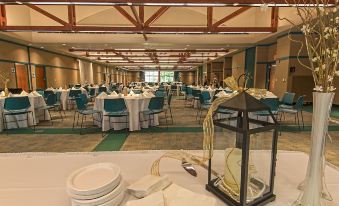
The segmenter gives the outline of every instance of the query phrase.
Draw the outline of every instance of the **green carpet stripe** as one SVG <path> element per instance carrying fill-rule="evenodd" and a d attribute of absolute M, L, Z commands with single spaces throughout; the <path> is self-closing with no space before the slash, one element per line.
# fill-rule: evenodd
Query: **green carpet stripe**
<path fill-rule="evenodd" d="M 80 130 L 78 129 L 66 128 L 42 128 L 36 129 L 35 133 L 32 129 L 24 128 L 22 129 L 9 130 L 8 133 L 11 134 L 47 134 L 45 135 L 54 134 L 70 134 L 79 135 Z M 201 127 L 168 127 L 170 128 L 162 127 L 154 127 L 156 128 L 141 129 L 143 130 L 132 132 L 137 134 L 140 133 L 140 134 L 147 133 L 199 133 L 203 132 L 203 128 Z M 281 125 L 280 128 L 281 131 L 290 132 L 300 131 L 298 126 L 296 125 Z M 89 128 L 83 130 L 84 135 L 85 134 L 101 134 L 101 132 L 100 128 Z M 329 127 L 329 131 L 339 131 L 339 125 L 330 125 Z M 301 131 L 311 131 L 311 126 L 309 125 L 305 125 L 305 129 Z M 1 134 L 6 134 L 6 132 L 2 132 Z M 112 134 L 109 136 L 114 135 L 118 135 L 116 134 Z"/>
<path fill-rule="evenodd" d="M 127 135 L 125 134 L 110 134 L 98 144 L 93 151 L 119 151 L 123 145 L 126 139 L 127 139 Z"/>

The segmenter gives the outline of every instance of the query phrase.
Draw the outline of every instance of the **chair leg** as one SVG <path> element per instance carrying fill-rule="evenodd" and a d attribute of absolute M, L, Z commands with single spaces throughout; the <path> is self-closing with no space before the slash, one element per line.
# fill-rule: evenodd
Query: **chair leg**
<path fill-rule="evenodd" d="M 129 128 L 128 121 L 128 115 L 126 115 L 126 120 L 125 118 L 126 122 L 126 137 L 128 137 Z"/>
<path fill-rule="evenodd" d="M 48 112 L 48 113 L 50 117 L 50 121 L 52 126 L 53 126 L 53 122 L 51 114 L 49 109 Z"/>
<path fill-rule="evenodd" d="M 80 131 L 80 135 L 82 135 L 83 122 L 84 118 L 85 115 L 82 114 L 81 122 Z"/>
<path fill-rule="evenodd" d="M 171 108 L 170 106 L 169 108 L 171 119 L 172 124 L 174 124 L 172 113 Z"/>
<path fill-rule="evenodd" d="M 167 115 L 167 112 L 165 112 L 165 119 L 167 130 L 168 128 Z"/>
<path fill-rule="evenodd" d="M 300 110 L 302 123 L 303 127 L 303 131 L 304 129 L 304 123 L 302 110 Z"/>
<path fill-rule="evenodd" d="M 62 111 L 61 110 L 61 105 L 59 108 L 59 113 L 62 120 L 63 121 Z"/>
<path fill-rule="evenodd" d="M 299 121 L 299 117 L 298 112 L 296 114 L 297 122 L 299 130 L 301 130 Z"/>
<path fill-rule="evenodd" d="M 75 119 L 77 110 L 76 112 L 76 109 L 74 113 L 73 124 L 72 129 L 74 129 L 75 125 Z"/>

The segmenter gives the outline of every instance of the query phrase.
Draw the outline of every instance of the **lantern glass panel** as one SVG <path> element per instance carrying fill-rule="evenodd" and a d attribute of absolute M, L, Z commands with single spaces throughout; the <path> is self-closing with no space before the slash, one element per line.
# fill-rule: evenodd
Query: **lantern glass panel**
<path fill-rule="evenodd" d="M 215 181 L 215 186 L 226 195 L 230 197 L 235 201 L 240 202 L 240 198 L 241 172 L 241 157 L 242 149 L 236 147 L 237 137 L 242 139 L 242 133 L 237 132 L 221 127 L 215 126 L 214 152 L 214 154 L 211 160 L 212 170 L 212 175 L 211 179 Z M 225 120 L 220 122 L 227 125 L 237 124 L 233 121 L 237 120 Z"/>
<path fill-rule="evenodd" d="M 250 146 L 248 170 L 247 198 L 247 202 L 253 201 L 258 198 L 260 198 L 267 194 L 271 191 L 270 184 L 271 186 L 271 179 L 272 157 L 272 146 L 273 140 L 274 130 L 268 130 L 268 131 L 256 133 L 250 135 Z"/>

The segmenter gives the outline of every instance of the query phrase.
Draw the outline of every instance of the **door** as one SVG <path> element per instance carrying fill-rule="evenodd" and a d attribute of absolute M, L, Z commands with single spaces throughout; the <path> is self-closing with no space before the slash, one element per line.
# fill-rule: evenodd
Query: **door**
<path fill-rule="evenodd" d="M 27 65 L 21 64 L 16 64 L 16 74 L 17 84 L 17 88 L 21 88 L 27 92 L 29 91 L 29 85 L 28 70 Z"/>
<path fill-rule="evenodd" d="M 46 80 L 45 67 L 43 66 L 37 66 L 35 67 L 36 83 L 36 88 L 39 89 L 46 89 Z"/>

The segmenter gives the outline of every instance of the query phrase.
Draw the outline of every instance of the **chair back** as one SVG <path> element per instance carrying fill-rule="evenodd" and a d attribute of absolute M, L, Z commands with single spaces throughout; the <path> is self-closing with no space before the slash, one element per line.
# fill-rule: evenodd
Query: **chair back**
<path fill-rule="evenodd" d="M 37 90 L 37 93 L 44 97 L 46 97 L 44 95 L 44 91 L 42 90 Z"/>
<path fill-rule="evenodd" d="M 86 104 L 83 99 L 84 98 L 78 97 L 75 98 L 76 102 L 77 110 L 80 111 L 88 109 L 87 108 Z"/>
<path fill-rule="evenodd" d="M 203 91 L 201 94 L 203 95 L 204 101 L 207 101 L 211 99 L 210 94 L 208 91 Z"/>
<path fill-rule="evenodd" d="M 177 90 L 177 86 L 175 85 L 171 85 L 171 90 Z"/>
<path fill-rule="evenodd" d="M 163 109 L 164 105 L 164 97 L 152 97 L 150 100 L 148 107 L 149 110 L 159 110 Z"/>
<path fill-rule="evenodd" d="M 78 96 L 82 99 L 82 100 L 85 105 L 89 104 L 88 103 L 88 100 L 86 95 L 82 93 Z"/>
<path fill-rule="evenodd" d="M 194 90 L 190 87 L 187 87 L 187 95 L 192 95 L 193 91 Z"/>
<path fill-rule="evenodd" d="M 69 97 L 75 98 L 79 96 L 82 92 L 80 89 L 71 89 L 69 93 Z"/>
<path fill-rule="evenodd" d="M 75 87 L 76 89 L 80 89 L 81 87 L 81 85 L 80 84 L 76 84 Z"/>
<path fill-rule="evenodd" d="M 165 97 L 165 91 L 158 90 L 155 92 L 155 96 L 158 97 Z"/>
<path fill-rule="evenodd" d="M 200 90 L 192 89 L 192 95 L 195 97 L 199 97 L 199 96 L 201 92 Z"/>
<path fill-rule="evenodd" d="M 57 100 L 57 95 L 53 93 L 51 95 L 50 93 L 47 97 L 46 103 L 48 106 L 52 106 L 56 104 Z"/>
<path fill-rule="evenodd" d="M 98 92 L 99 94 L 103 92 L 107 92 L 107 88 L 105 87 L 99 87 Z"/>
<path fill-rule="evenodd" d="M 47 99 L 49 95 L 54 94 L 54 91 L 50 90 L 45 90 L 44 93 L 44 98 Z"/>
<path fill-rule="evenodd" d="M 28 96 L 24 96 L 20 97 L 9 97 L 5 99 L 4 108 L 4 110 L 10 111 L 11 110 L 22 110 L 27 109 L 31 106 L 30 103 Z"/>
<path fill-rule="evenodd" d="M 93 97 L 94 95 L 95 97 L 95 88 L 89 88 L 89 95 Z"/>
<path fill-rule="evenodd" d="M 296 102 L 295 109 L 299 110 L 298 111 L 302 110 L 302 109 L 304 102 L 304 96 L 302 95 L 303 96 L 299 96 Z"/>
<path fill-rule="evenodd" d="M 60 102 L 61 98 L 61 96 L 62 92 L 60 91 L 58 91 L 54 94 L 56 94 L 56 101 L 59 102 Z"/>
<path fill-rule="evenodd" d="M 291 105 L 293 104 L 294 96 L 295 98 L 295 93 L 285 92 L 283 96 L 281 102 L 284 104 Z"/>
<path fill-rule="evenodd" d="M 259 100 L 261 101 L 261 102 L 265 104 L 270 108 L 271 112 L 273 112 L 278 111 L 279 105 L 279 99 L 277 98 L 263 98 Z"/>
<path fill-rule="evenodd" d="M 131 90 L 136 94 L 141 94 L 141 90 Z"/>
<path fill-rule="evenodd" d="M 127 110 L 126 103 L 125 105 L 125 100 L 122 98 L 117 98 L 113 99 L 104 99 L 104 111 L 107 112 L 123 112 Z"/>

